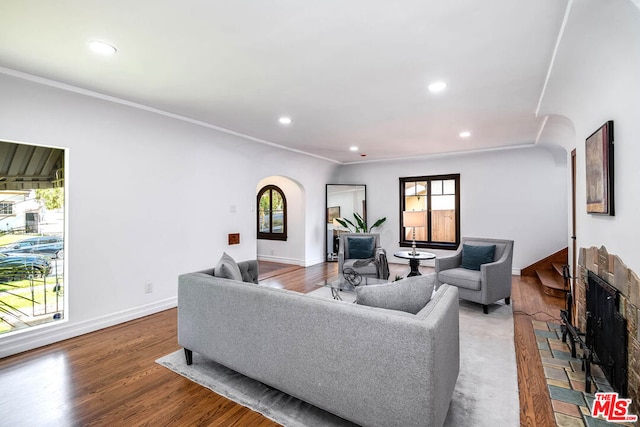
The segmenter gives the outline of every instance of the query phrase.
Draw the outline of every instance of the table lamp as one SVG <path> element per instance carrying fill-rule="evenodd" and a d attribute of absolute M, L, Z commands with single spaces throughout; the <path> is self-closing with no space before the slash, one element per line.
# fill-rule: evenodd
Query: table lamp
<path fill-rule="evenodd" d="M 413 231 L 412 256 L 416 256 L 415 231 L 416 227 L 426 227 L 426 211 L 422 210 L 418 211 L 403 211 L 403 225 L 405 228 L 412 227 Z"/>

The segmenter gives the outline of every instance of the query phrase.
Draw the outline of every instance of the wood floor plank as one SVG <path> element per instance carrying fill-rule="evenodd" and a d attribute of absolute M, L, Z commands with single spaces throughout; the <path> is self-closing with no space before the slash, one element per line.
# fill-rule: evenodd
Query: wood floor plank
<path fill-rule="evenodd" d="M 32 425 L 135 426 L 158 425 L 273 426 L 279 425 L 262 416 L 182 377 L 155 363 L 156 359 L 181 348 L 177 342 L 177 309 L 171 309 L 156 314 L 0 360 L 0 411 L 2 425 Z M 555 425 L 535 339 L 530 319 L 547 320 L 558 315 L 563 302 L 543 294 L 532 277 L 513 277 L 514 336 L 520 393 L 521 426 L 544 427 Z M 337 276 L 337 263 L 323 263 L 308 268 L 284 269 L 284 273 L 264 280 L 261 284 L 305 293 L 316 289 L 316 284 Z M 391 278 L 409 273 L 409 265 L 392 263 L 390 267 Z M 424 275 L 434 269 L 420 266 Z"/>

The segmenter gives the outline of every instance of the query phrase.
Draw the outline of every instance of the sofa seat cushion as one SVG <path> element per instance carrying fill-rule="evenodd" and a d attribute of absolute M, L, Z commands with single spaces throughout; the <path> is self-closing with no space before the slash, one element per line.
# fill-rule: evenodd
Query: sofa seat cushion
<path fill-rule="evenodd" d="M 464 268 L 455 268 L 441 271 L 438 274 L 438 280 L 443 283 L 449 284 L 461 288 L 473 290 L 481 290 L 481 272 Z"/>
<path fill-rule="evenodd" d="M 353 268 L 356 272 L 362 276 L 370 276 L 377 277 L 377 265 L 373 260 L 367 264 L 363 265 L 363 259 L 346 259 L 343 264 L 343 272 L 347 268 Z M 355 263 L 358 263 L 357 267 L 353 267 Z"/>
<path fill-rule="evenodd" d="M 239 281 L 243 281 L 243 277 L 239 267 L 235 260 L 230 256 L 225 251 L 215 267 L 214 274 L 215 277 L 224 278 Z"/>
<path fill-rule="evenodd" d="M 356 304 L 401 311 L 413 314 L 416 314 L 425 307 L 431 298 L 435 284 L 435 273 L 427 275 L 411 277 L 391 283 L 385 284 L 362 286 L 356 288 Z"/>

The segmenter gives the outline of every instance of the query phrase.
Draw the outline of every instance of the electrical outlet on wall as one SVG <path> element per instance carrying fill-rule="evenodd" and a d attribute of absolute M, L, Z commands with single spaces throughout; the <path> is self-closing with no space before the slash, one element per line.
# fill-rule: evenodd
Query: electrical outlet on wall
<path fill-rule="evenodd" d="M 153 291 L 153 285 L 151 281 L 146 281 L 144 285 L 145 293 L 152 293 Z"/>

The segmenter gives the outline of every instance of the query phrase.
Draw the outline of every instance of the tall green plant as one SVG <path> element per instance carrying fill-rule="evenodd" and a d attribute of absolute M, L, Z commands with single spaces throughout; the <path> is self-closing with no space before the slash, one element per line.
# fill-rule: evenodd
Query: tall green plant
<path fill-rule="evenodd" d="M 356 233 L 366 233 L 371 232 L 372 229 L 381 225 L 386 221 L 386 217 L 381 218 L 376 221 L 372 226 L 368 228 L 366 220 L 358 213 L 354 213 L 355 223 L 346 218 L 336 218 L 336 221 L 344 227 Z"/>

